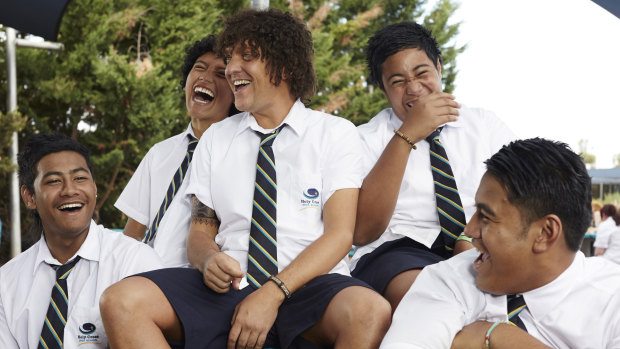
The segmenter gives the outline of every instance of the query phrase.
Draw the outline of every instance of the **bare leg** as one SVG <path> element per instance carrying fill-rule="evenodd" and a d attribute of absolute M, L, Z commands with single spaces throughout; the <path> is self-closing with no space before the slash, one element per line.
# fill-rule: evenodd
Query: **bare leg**
<path fill-rule="evenodd" d="M 304 333 L 302 337 L 318 345 L 334 347 L 338 349 L 345 348 L 378 348 L 391 323 L 391 316 L 389 303 L 376 292 L 361 286 L 355 286 L 342 289 L 330 302 L 319 322 Z"/>
<path fill-rule="evenodd" d="M 395 276 L 388 284 L 384 292 L 384 296 L 388 301 L 392 308 L 392 313 L 395 311 L 398 305 L 417 277 L 421 271 L 421 269 L 415 269 L 403 272 Z"/>
<path fill-rule="evenodd" d="M 184 337 L 182 327 L 172 307 L 163 293 L 151 280 L 138 276 L 125 279 L 109 287 L 102 295 L 100 302 L 101 313 L 105 329 L 111 348 L 170 348 L 165 339 L 180 340 Z"/>

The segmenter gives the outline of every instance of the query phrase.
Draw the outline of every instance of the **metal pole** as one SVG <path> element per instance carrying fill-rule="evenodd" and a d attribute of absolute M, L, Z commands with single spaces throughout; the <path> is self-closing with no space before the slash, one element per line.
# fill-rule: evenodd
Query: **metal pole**
<path fill-rule="evenodd" d="M 19 185 L 17 171 L 15 170 L 10 175 L 10 209 L 11 215 L 10 234 L 11 240 L 10 249 L 12 258 L 21 253 L 21 236 L 20 213 L 20 204 Z M 7 82 L 8 86 L 7 93 L 7 111 L 10 112 L 16 111 L 17 107 L 16 54 L 16 36 L 14 28 L 6 27 L 6 46 L 7 68 Z M 17 165 L 18 143 L 18 136 L 16 131 L 12 135 L 12 142 L 9 154 L 10 158 L 15 166 Z"/>
<path fill-rule="evenodd" d="M 269 0 L 250 0 L 250 8 L 258 10 L 265 10 L 269 8 Z"/>

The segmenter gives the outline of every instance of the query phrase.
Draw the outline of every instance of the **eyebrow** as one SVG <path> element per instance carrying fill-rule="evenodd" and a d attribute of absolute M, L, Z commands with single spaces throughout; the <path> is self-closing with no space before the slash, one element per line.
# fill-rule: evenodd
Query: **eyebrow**
<path fill-rule="evenodd" d="M 426 63 L 422 63 L 424 64 L 421 64 L 412 69 L 412 71 L 415 71 L 421 68 L 425 67 L 429 67 L 430 65 Z M 399 73 L 395 73 L 391 75 L 387 78 L 388 81 L 394 77 L 399 76 L 403 76 L 403 74 Z"/>
<path fill-rule="evenodd" d="M 496 215 L 495 213 L 490 207 L 483 203 L 477 203 L 476 206 L 479 210 L 484 211 L 486 215 L 492 217 L 496 217 Z"/>
<path fill-rule="evenodd" d="M 48 172 L 47 172 L 42 176 L 42 180 L 43 179 L 50 176 L 56 175 L 61 176 L 62 174 L 62 172 L 58 171 L 50 171 Z M 69 171 L 70 174 L 73 174 L 79 172 L 85 172 L 90 175 L 90 171 L 88 169 L 81 167 Z"/>

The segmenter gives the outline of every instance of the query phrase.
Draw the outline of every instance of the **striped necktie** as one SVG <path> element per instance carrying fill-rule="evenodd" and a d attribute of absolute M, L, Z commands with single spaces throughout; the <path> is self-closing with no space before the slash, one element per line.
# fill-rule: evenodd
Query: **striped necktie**
<path fill-rule="evenodd" d="M 68 305 L 68 299 L 69 297 L 66 279 L 73 269 L 75 265 L 80 259 L 79 255 L 72 261 L 61 266 L 49 265 L 56 270 L 56 282 L 51 292 L 50 302 L 42 329 L 38 347 L 40 349 L 63 348 L 64 329 L 67 321 Z"/>
<path fill-rule="evenodd" d="M 527 330 L 524 324 L 520 318 L 519 313 L 523 311 L 527 306 L 524 299 L 522 295 L 516 295 L 507 295 L 507 307 L 508 321 L 512 324 L 518 327 L 527 332 Z"/>
<path fill-rule="evenodd" d="M 443 236 L 445 249 L 450 252 L 453 250 L 457 237 L 463 232 L 466 221 L 455 179 L 445 150 L 439 139 L 441 127 L 428 136 L 426 139 L 430 146 L 430 161 L 434 183 L 436 203 L 441 229 Z"/>
<path fill-rule="evenodd" d="M 278 271 L 276 225 L 277 217 L 276 213 L 277 191 L 277 185 L 274 153 L 272 147 L 273 142 L 283 126 L 270 134 L 257 133 L 261 139 L 257 159 L 254 195 L 249 239 L 247 276 L 248 282 L 256 288 L 260 288 L 267 280 L 270 275 L 276 275 Z"/>
<path fill-rule="evenodd" d="M 191 163 L 194 151 L 198 142 L 198 140 L 190 134 L 187 135 L 189 142 L 185 156 L 181 164 L 175 173 L 166 193 L 166 195 L 159 209 L 157 214 L 152 223 L 149 230 L 146 233 L 143 242 L 147 243 L 151 241 L 155 238 L 159 225 L 164 215 L 174 198 L 178 189 L 182 183 L 190 163 Z"/>

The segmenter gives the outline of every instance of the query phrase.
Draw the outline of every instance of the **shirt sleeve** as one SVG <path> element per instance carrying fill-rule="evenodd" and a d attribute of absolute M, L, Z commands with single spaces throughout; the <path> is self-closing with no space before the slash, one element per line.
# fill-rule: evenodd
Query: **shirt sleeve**
<path fill-rule="evenodd" d="M 597 230 L 595 240 L 593 246 L 597 248 L 608 248 L 609 244 L 610 236 L 615 227 L 613 224 L 607 224 L 610 222 L 606 220 L 600 224 Z"/>
<path fill-rule="evenodd" d="M 322 176 L 323 180 L 323 203 L 327 201 L 336 190 L 347 188 L 360 188 L 363 177 L 361 164 L 362 160 L 361 156 L 362 146 L 358 132 L 355 126 L 351 122 L 344 120 L 338 120 L 342 124 L 331 129 L 331 137 L 327 141 L 329 145 L 327 150 L 326 157 L 323 162 Z"/>
<path fill-rule="evenodd" d="M 150 246 L 133 240 L 127 242 L 133 245 L 131 249 L 127 249 L 122 267 L 122 271 L 120 279 L 140 273 L 163 268 L 164 266 L 160 258 Z M 129 237 L 122 236 L 123 240 Z"/>
<path fill-rule="evenodd" d="M 151 172 L 150 166 L 152 159 L 152 147 L 140 163 L 137 169 L 132 177 L 115 203 L 114 206 L 126 215 L 139 223 L 148 227 L 151 223 L 150 211 L 151 195 Z"/>
<path fill-rule="evenodd" d="M 0 290 L 0 348 L 7 349 L 18 349 L 19 347 L 13 335 L 10 331 L 7 318 L 6 317 L 3 301 L 2 293 Z M 0 285 L 2 285 L 2 274 L 0 271 Z"/>
<path fill-rule="evenodd" d="M 470 255 L 474 254 L 465 252 L 460 255 L 452 258 L 461 257 L 461 263 L 455 263 L 449 260 L 424 268 L 408 292 L 404 296 L 394 314 L 391 326 L 381 345 L 382 349 L 418 348 L 433 349 L 450 348 L 453 339 L 458 332 L 471 321 L 472 314 L 471 303 L 478 303 L 480 298 L 472 276 L 465 267 L 475 256 L 467 258 L 463 264 L 464 255 Z M 453 267 L 458 267 L 458 271 Z"/>
<path fill-rule="evenodd" d="M 200 139 L 198 144 L 195 150 L 191 164 L 190 182 L 186 190 L 186 195 L 190 196 L 195 195 L 201 203 L 213 209 L 214 207 L 210 189 L 211 183 L 211 146 L 213 142 L 214 132 L 213 133 L 214 127 L 209 127 Z"/>
<path fill-rule="evenodd" d="M 496 116 L 493 112 L 485 110 L 488 122 L 489 131 L 489 136 L 488 143 L 490 147 L 490 154 L 493 155 L 498 151 L 505 145 L 517 139 L 516 135 L 512 131 L 501 119 Z"/>

